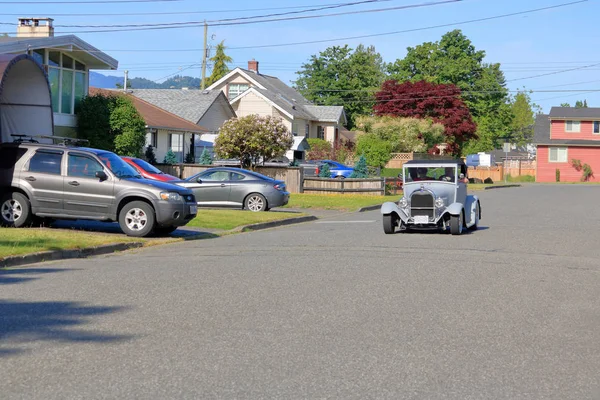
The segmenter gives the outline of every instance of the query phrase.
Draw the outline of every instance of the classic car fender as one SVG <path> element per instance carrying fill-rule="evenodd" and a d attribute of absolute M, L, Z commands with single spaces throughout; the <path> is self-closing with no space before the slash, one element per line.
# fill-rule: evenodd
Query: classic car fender
<path fill-rule="evenodd" d="M 480 201 L 476 195 L 468 195 L 466 199 L 465 210 L 465 222 L 467 226 L 472 226 L 476 218 L 477 205 Z M 477 216 L 480 220 L 481 216 L 481 206 L 479 206 L 479 216 Z"/>
<path fill-rule="evenodd" d="M 381 214 L 386 215 L 394 213 L 398 215 L 402 221 L 406 223 L 408 219 L 408 217 L 406 213 L 400 208 L 399 208 L 397 204 L 393 202 L 387 202 L 382 204 L 381 209 Z"/>
<path fill-rule="evenodd" d="M 462 211 L 464 207 L 462 203 L 460 203 L 456 202 L 451 204 L 446 208 L 445 212 L 446 212 L 451 215 L 459 215 Z"/>

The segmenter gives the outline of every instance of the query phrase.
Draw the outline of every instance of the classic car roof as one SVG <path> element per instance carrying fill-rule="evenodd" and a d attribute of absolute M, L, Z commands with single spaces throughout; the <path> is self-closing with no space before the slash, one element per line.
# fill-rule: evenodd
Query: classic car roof
<path fill-rule="evenodd" d="M 440 164 L 465 165 L 463 160 L 461 159 L 420 159 L 416 160 L 410 160 L 403 164 L 408 166 L 413 165 L 420 165 L 431 164 L 438 165 Z"/>

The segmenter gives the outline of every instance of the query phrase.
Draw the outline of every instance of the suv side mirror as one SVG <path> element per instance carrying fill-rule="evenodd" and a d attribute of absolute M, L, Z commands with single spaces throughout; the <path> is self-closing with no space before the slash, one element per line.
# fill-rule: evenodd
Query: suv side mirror
<path fill-rule="evenodd" d="M 107 174 L 103 171 L 96 171 L 95 176 L 97 178 L 102 182 L 102 181 L 106 181 L 108 178 Z"/>

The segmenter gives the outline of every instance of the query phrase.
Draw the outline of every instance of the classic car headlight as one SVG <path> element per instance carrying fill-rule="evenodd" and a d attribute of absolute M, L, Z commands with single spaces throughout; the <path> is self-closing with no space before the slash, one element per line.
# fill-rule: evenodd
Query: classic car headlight
<path fill-rule="evenodd" d="M 439 197 L 435 200 L 435 204 L 436 208 L 443 208 L 445 204 L 444 205 L 444 200 L 440 197 Z"/>
<path fill-rule="evenodd" d="M 178 193 L 172 192 L 162 192 L 160 193 L 160 197 L 162 200 L 171 201 L 181 201 L 182 198 L 181 197 Z"/>
<path fill-rule="evenodd" d="M 406 198 L 404 197 L 402 197 L 399 201 L 398 203 L 401 208 L 405 208 L 408 207 L 408 202 Z"/>

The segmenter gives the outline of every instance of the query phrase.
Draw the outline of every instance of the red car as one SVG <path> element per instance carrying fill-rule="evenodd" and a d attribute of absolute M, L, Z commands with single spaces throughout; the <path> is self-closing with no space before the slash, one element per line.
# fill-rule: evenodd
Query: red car
<path fill-rule="evenodd" d="M 165 173 L 160 170 L 144 160 L 138 158 L 126 157 L 120 157 L 135 169 L 143 178 L 166 182 L 180 180 L 180 179 L 174 176 Z"/>

